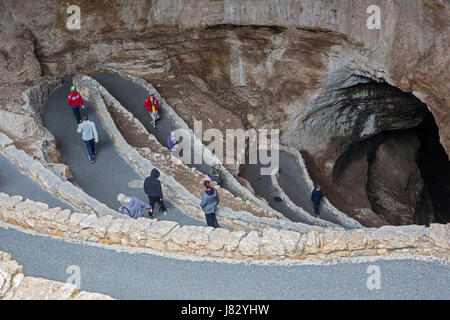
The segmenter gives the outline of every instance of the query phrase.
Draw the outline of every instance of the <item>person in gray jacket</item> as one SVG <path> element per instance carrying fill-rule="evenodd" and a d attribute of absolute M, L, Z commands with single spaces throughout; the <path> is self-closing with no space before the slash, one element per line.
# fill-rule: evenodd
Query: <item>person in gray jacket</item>
<path fill-rule="evenodd" d="M 95 124 L 94 122 L 88 120 L 88 116 L 87 115 L 83 115 L 83 122 L 81 123 L 77 129 L 77 133 L 82 133 L 82 140 L 84 141 L 88 154 L 90 164 L 95 163 L 96 150 L 95 146 L 98 142 L 98 136 Z"/>
<path fill-rule="evenodd" d="M 206 221 L 207 221 L 207 225 L 216 228 L 220 227 L 217 221 L 215 213 L 217 207 L 219 202 L 219 196 L 218 192 L 215 188 L 211 187 L 210 181 L 206 180 L 208 181 L 204 181 L 204 185 L 206 190 L 202 197 L 200 206 L 205 213 Z"/>
<path fill-rule="evenodd" d="M 119 213 L 125 214 L 131 217 L 136 219 L 140 217 L 144 217 L 144 211 L 142 210 L 146 209 L 149 213 L 150 214 L 152 210 L 150 205 L 140 200 L 135 197 L 128 197 L 123 194 L 118 194 L 117 199 L 121 204 L 122 205 L 119 209 Z"/>

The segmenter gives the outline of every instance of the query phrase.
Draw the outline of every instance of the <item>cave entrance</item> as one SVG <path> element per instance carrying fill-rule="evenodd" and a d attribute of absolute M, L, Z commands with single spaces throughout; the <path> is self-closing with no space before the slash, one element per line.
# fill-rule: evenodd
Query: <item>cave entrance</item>
<path fill-rule="evenodd" d="M 342 113 L 348 119 L 354 120 L 353 131 L 344 138 L 340 137 L 343 142 L 340 146 L 342 152 L 336 160 L 327 188 L 330 201 L 341 210 L 370 227 L 377 227 L 383 225 L 404 225 L 413 224 L 428 225 L 432 223 L 445 223 L 450 222 L 450 160 L 439 140 L 439 132 L 433 116 L 425 104 L 414 96 L 387 84 L 370 81 L 339 90 L 342 98 L 339 103 L 329 107 L 328 111 Z M 327 185 L 326 178 L 315 182 L 323 182 Z M 349 122 L 342 121 L 345 126 Z"/>
<path fill-rule="evenodd" d="M 414 130 L 418 137 L 420 142 L 420 150 L 417 162 L 426 188 L 425 192 L 428 192 L 430 204 L 427 204 L 427 198 L 423 199 L 422 205 L 419 209 L 419 213 L 416 217 L 416 224 L 428 224 L 424 210 L 428 210 L 428 212 L 434 216 L 434 222 L 443 223 L 450 222 L 450 164 L 449 159 L 443 147 L 439 141 L 439 130 L 431 113 L 427 112 L 421 124 Z M 426 207 L 431 205 L 431 209 Z"/>

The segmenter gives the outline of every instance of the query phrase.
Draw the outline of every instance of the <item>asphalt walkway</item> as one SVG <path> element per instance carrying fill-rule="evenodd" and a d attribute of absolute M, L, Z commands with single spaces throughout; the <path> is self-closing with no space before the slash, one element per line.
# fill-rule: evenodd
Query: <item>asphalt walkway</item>
<path fill-rule="evenodd" d="M 63 85 L 53 91 L 46 102 L 43 118 L 44 124 L 56 138 L 65 163 L 69 166 L 76 181 L 85 192 L 99 201 L 107 205 L 114 210 L 118 210 L 120 204 L 117 200 L 117 195 L 121 193 L 139 198 L 144 201 L 148 200 L 142 188 L 129 188 L 128 182 L 136 180 L 142 180 L 141 176 L 122 158 L 104 128 L 93 107 L 85 100 L 86 109 L 82 113 L 86 113 L 91 121 L 95 122 L 99 138 L 97 146 L 97 155 L 95 164 L 89 164 L 88 155 L 80 134 L 76 130 L 75 118 L 71 109 L 67 102 L 67 98 L 70 93 L 70 87 L 72 83 L 72 76 L 65 76 Z M 170 200 L 165 199 L 166 207 L 170 210 L 166 217 L 158 212 L 158 205 L 155 206 L 155 212 L 154 216 L 160 220 L 168 220 L 175 221 L 182 225 L 205 225 L 206 223 L 190 217 L 174 206 Z"/>
<path fill-rule="evenodd" d="M 25 275 L 65 282 L 72 275 L 65 272 L 69 266 L 74 265 L 80 268 L 81 290 L 103 293 L 118 299 L 147 299 L 158 300 L 173 299 L 214 300 L 231 299 L 235 300 L 252 299 L 377 299 L 450 299 L 450 268 L 435 261 L 399 260 L 380 260 L 372 262 L 354 263 L 339 263 L 332 265 L 261 265 L 238 263 L 234 264 L 215 262 L 182 260 L 146 253 L 137 253 L 119 252 L 101 247 L 72 243 L 45 236 L 35 236 L 20 232 L 11 228 L 6 229 L 0 225 L 0 250 L 10 252 L 17 261 L 24 266 Z M 366 282 L 373 274 L 372 268 L 377 268 L 380 276 L 379 289 L 369 289 Z"/>
<path fill-rule="evenodd" d="M 131 81 L 112 74 L 104 73 L 91 75 L 95 79 L 129 111 L 141 122 L 150 133 L 154 135 L 163 146 L 167 147 L 167 138 L 171 131 L 176 129 L 175 123 L 165 115 L 161 109 L 159 112 L 161 119 L 157 121 L 157 126 L 156 131 L 152 126 L 150 117 L 144 106 L 144 102 L 148 96 L 148 92 L 142 87 Z M 279 194 L 271 182 L 270 176 L 264 176 L 260 175 L 261 164 L 248 165 L 244 168 L 243 175 L 251 184 L 256 193 L 267 200 L 272 208 L 276 210 L 292 221 L 298 222 L 309 223 L 291 209 L 282 201 L 276 201 L 275 198 Z M 304 201 L 310 198 L 310 191 L 305 189 L 306 184 L 296 166 L 295 159 L 280 151 L 280 165 L 281 169 L 280 180 L 287 189 L 285 191 L 291 198 L 294 203 L 301 203 L 305 210 L 309 212 L 313 212 L 310 201 Z M 201 173 L 208 174 L 210 167 L 204 161 L 202 164 L 194 165 L 188 164 L 189 167 L 195 166 Z M 322 218 L 331 222 L 340 224 L 333 216 L 324 210 L 323 210 Z M 289 173 L 292 169 L 298 171 L 293 174 Z M 226 185 L 224 187 L 229 190 Z"/>

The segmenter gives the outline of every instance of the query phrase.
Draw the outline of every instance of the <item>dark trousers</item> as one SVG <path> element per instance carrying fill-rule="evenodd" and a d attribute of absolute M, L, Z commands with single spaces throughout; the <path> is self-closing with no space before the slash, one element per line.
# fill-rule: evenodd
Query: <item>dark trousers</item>
<path fill-rule="evenodd" d="M 72 107 L 72 110 L 76 119 L 78 125 L 81 121 L 80 110 L 80 107 Z"/>
<path fill-rule="evenodd" d="M 96 154 L 95 145 L 95 141 L 93 138 L 92 140 L 86 141 L 84 141 L 89 157 L 89 159 L 90 161 L 94 161 L 94 157 Z"/>
<path fill-rule="evenodd" d="M 150 216 L 153 216 L 155 202 L 156 204 L 157 202 L 160 207 L 160 211 L 165 211 L 167 210 L 162 199 L 158 196 L 159 197 L 154 197 L 148 196 L 149 200 L 149 203 L 152 209 L 152 213 L 150 213 Z"/>
<path fill-rule="evenodd" d="M 316 216 L 320 215 L 319 210 L 320 202 L 316 202 L 318 203 L 313 203 L 314 212 Z"/>
<path fill-rule="evenodd" d="M 207 223 L 207 226 L 216 228 L 220 228 L 220 227 L 217 221 L 215 213 L 211 213 L 209 214 L 205 214 L 206 219 Z"/>

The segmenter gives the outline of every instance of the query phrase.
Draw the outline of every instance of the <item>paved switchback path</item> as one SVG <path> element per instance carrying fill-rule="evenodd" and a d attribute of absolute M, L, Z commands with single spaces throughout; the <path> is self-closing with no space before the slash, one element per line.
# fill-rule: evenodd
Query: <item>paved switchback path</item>
<path fill-rule="evenodd" d="M 115 75 L 106 73 L 90 75 L 95 79 L 129 111 L 141 122 L 150 133 L 154 135 L 163 146 L 167 147 L 167 138 L 171 131 L 176 129 L 176 126 L 172 120 L 167 118 L 162 110 L 159 112 L 161 119 L 157 121 L 157 130 L 153 128 L 150 117 L 144 106 L 144 102 L 148 96 L 148 92 L 143 88 L 129 80 L 127 80 Z M 261 176 L 259 172 L 261 165 L 248 165 L 245 169 L 245 177 L 251 184 L 257 194 L 268 200 L 270 206 L 292 221 L 299 222 L 308 223 L 291 209 L 283 202 L 276 202 L 273 198 L 279 194 L 271 184 L 270 176 Z M 282 182 L 287 181 L 290 186 L 289 190 L 298 190 L 290 195 L 296 195 L 296 199 L 310 199 L 309 191 L 304 188 L 296 188 L 300 185 L 306 185 L 299 171 L 294 175 L 281 175 Z M 280 152 L 280 166 L 284 172 L 288 172 L 294 169 L 298 170 L 294 159 L 287 157 L 284 152 Z M 204 161 L 202 164 L 188 166 L 194 166 L 202 173 L 207 174 L 210 168 Z M 333 216 L 324 212 L 322 218 L 335 223 L 339 223 Z M 312 206 L 310 205 L 304 210 L 312 212 Z M 301 181 L 294 181 L 299 178 L 300 176 Z M 302 200 L 301 203 L 306 203 Z"/>
<path fill-rule="evenodd" d="M 311 194 L 312 190 L 309 189 L 302 175 L 296 159 L 293 155 L 283 151 L 280 151 L 280 162 L 279 179 L 278 181 L 280 186 L 286 194 L 297 206 L 301 207 L 306 211 L 310 213 L 314 213 L 313 206 L 311 200 Z M 320 218 L 341 225 L 339 221 L 329 210 L 325 208 L 322 200 L 319 210 L 320 214 Z"/>
<path fill-rule="evenodd" d="M 67 268 L 72 265 L 80 266 L 81 275 L 81 290 L 107 294 L 119 299 L 372 299 L 450 299 L 450 276 L 449 267 L 436 262 L 405 260 L 382 260 L 357 264 L 347 263 L 332 265 L 300 265 L 288 266 L 278 265 L 266 266 L 198 261 L 181 260 L 145 253 L 132 254 L 95 246 L 73 243 L 47 236 L 23 233 L 0 222 L 0 251 L 10 252 L 14 259 L 24 266 L 25 275 L 65 282 L 71 274 L 66 273 Z M 47 203 L 52 207 L 59 206 L 66 209 L 67 205 L 56 199 L 23 174 L 4 157 L 0 155 L 0 192 L 21 195 L 26 198 Z M 381 289 L 369 290 L 366 285 L 368 275 L 366 270 L 370 264 L 380 266 Z"/>
<path fill-rule="evenodd" d="M 116 197 L 119 193 L 134 196 L 147 202 L 147 197 L 142 188 L 129 188 L 128 183 L 133 180 L 141 180 L 141 176 L 132 169 L 120 155 L 104 128 L 93 107 L 85 101 L 86 110 L 81 109 L 81 113 L 86 113 L 91 121 L 95 122 L 99 137 L 99 142 L 96 147 L 97 155 L 95 164 L 88 163 L 88 155 L 80 134 L 77 133 L 74 115 L 66 100 L 72 84 L 72 77 L 68 76 L 63 78 L 64 84 L 53 91 L 46 103 L 43 118 L 44 124 L 55 137 L 65 162 L 69 166 L 76 181 L 86 193 L 115 210 L 121 206 Z M 175 221 L 182 225 L 205 225 L 205 223 L 186 215 L 172 204 L 168 199 L 164 199 L 169 212 L 166 216 L 160 215 L 156 204 L 154 216 L 161 220 L 170 220 Z"/>
<path fill-rule="evenodd" d="M 434 261 L 394 260 L 382 260 L 360 263 L 340 263 L 333 265 L 259 265 L 233 264 L 214 262 L 181 260 L 145 253 L 118 252 L 100 247 L 67 242 L 44 236 L 35 236 L 20 232 L 11 228 L 5 230 L 0 223 L 0 250 L 10 252 L 17 261 L 24 266 L 25 275 L 45 278 L 64 282 L 71 276 L 65 272 L 70 265 L 80 266 L 82 290 L 106 294 L 118 299 L 216 299 L 381 299 L 450 299 L 450 278 L 449 267 Z M 370 275 L 366 272 L 371 264 L 379 267 L 381 289 L 368 290 L 366 281 Z"/>
<path fill-rule="evenodd" d="M 309 213 L 314 213 L 310 199 L 310 194 L 312 190 L 310 192 L 297 165 L 296 160 L 293 156 L 283 151 L 279 151 L 279 184 L 291 201 Z M 271 176 L 260 174 L 262 168 L 270 166 L 261 164 L 258 156 L 258 163 L 245 165 L 242 171 L 242 176 L 248 180 L 256 193 L 267 200 L 270 206 L 292 221 L 297 222 L 302 222 L 308 224 L 312 224 L 300 216 L 293 210 L 279 197 L 279 193 L 272 183 Z M 320 209 L 320 218 L 339 225 L 343 225 L 330 213 L 322 205 Z M 270 152 L 267 153 L 270 157 Z"/>
<path fill-rule="evenodd" d="M 160 119 L 156 121 L 156 129 L 154 129 L 151 123 L 151 119 L 148 112 L 144 107 L 144 103 L 148 96 L 148 92 L 142 87 L 129 80 L 124 79 L 115 75 L 104 73 L 90 75 L 97 81 L 113 96 L 120 102 L 122 106 L 130 112 L 142 123 L 149 133 L 153 134 L 162 145 L 167 148 L 167 138 L 173 130 L 177 129 L 175 123 L 165 115 L 164 111 L 159 108 Z M 188 164 L 189 167 L 195 167 L 202 173 L 207 174 L 210 168 L 203 160 L 201 164 Z M 191 149 L 192 159 L 191 163 L 194 163 L 193 158 L 193 149 Z"/>

